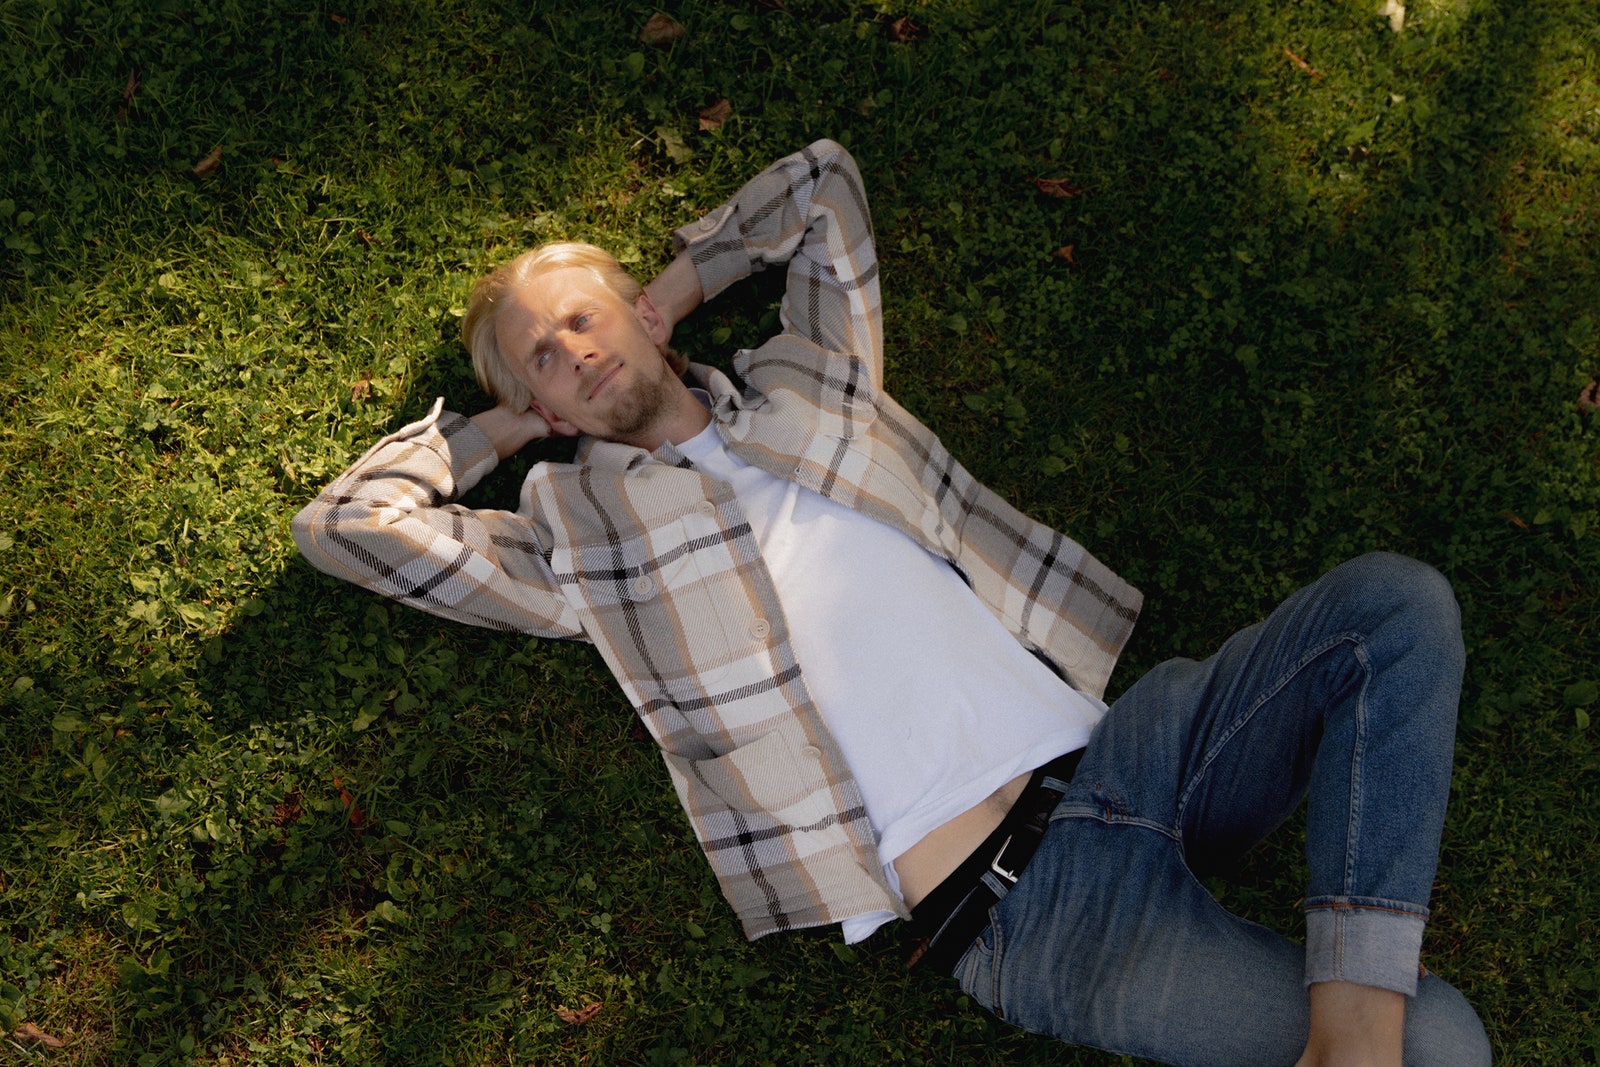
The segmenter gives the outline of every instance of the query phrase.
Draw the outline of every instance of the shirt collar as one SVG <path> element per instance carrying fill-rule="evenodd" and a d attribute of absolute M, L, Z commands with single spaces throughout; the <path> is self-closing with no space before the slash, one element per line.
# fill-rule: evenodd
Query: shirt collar
<path fill-rule="evenodd" d="M 659 462 L 672 466 L 687 467 L 692 465 L 678 447 L 670 442 L 665 443 L 652 452 L 636 446 L 584 436 L 580 439 L 574 459 L 579 465 L 625 471 L 649 462 Z M 713 423 L 726 425 L 743 406 L 738 390 L 724 373 L 708 365 L 691 363 L 687 373 L 691 392 L 711 411 Z"/>

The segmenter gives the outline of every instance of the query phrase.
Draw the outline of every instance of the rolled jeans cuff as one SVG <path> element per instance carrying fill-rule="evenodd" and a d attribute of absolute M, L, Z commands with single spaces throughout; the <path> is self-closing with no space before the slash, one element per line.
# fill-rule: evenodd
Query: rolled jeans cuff
<path fill-rule="evenodd" d="M 1328 981 L 1345 981 L 1396 991 L 1409 997 L 1416 995 L 1425 916 L 1380 905 L 1362 905 L 1344 902 L 1307 907 L 1306 985 Z"/>

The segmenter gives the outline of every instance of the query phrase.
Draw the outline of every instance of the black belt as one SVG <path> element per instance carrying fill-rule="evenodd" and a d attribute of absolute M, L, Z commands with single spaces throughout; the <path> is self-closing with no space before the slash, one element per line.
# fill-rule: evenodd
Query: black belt
<path fill-rule="evenodd" d="M 1046 778 L 1066 783 L 1072 779 L 1084 750 L 1078 749 L 1035 769 L 1022 793 L 1002 821 L 983 843 L 913 909 L 908 926 L 907 966 L 928 966 L 948 974 L 989 921 L 989 909 L 1003 896 L 983 880 L 989 872 L 1008 886 L 1015 883 L 1037 848 L 1063 791 L 1045 785 Z"/>

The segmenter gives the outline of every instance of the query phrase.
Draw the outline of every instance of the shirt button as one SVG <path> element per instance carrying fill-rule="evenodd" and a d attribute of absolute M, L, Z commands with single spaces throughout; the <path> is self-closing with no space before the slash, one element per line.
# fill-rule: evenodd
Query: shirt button
<path fill-rule="evenodd" d="M 635 595 L 641 597 L 647 597 L 654 591 L 655 585 L 654 581 L 648 576 L 642 575 L 634 580 L 632 584 L 632 590 Z"/>
<path fill-rule="evenodd" d="M 702 514 L 708 516 L 714 515 L 716 511 L 716 506 L 712 500 L 701 500 L 697 506 L 698 511 Z"/>
<path fill-rule="evenodd" d="M 769 622 L 763 618 L 757 618 L 750 623 L 749 630 L 751 636 L 757 639 L 764 639 L 769 636 L 771 629 Z"/>
<path fill-rule="evenodd" d="M 812 745 L 806 745 L 801 751 L 803 756 L 812 760 L 820 761 L 822 757 L 822 753 L 819 747 Z"/>

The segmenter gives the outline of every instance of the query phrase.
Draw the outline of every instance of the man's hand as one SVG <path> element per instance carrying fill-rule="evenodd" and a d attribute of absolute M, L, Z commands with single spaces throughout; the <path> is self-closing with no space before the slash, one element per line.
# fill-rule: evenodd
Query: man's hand
<path fill-rule="evenodd" d="M 471 420 L 489 438 L 499 458 L 503 460 L 515 454 L 532 441 L 548 437 L 551 433 L 550 424 L 534 410 L 515 411 L 503 404 L 472 416 Z"/>

